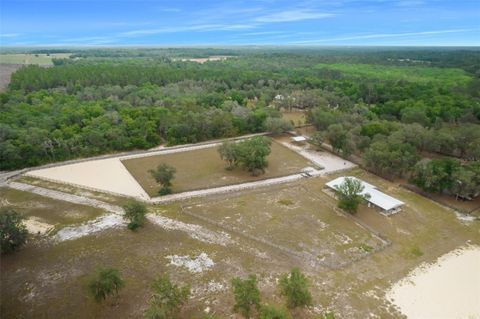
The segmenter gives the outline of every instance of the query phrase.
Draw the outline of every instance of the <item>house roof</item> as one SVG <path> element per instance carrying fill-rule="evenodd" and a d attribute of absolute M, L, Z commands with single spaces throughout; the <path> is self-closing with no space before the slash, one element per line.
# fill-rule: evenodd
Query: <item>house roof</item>
<path fill-rule="evenodd" d="M 308 140 L 303 136 L 295 136 L 291 138 L 293 139 L 292 140 L 296 142 L 300 142 Z"/>
<path fill-rule="evenodd" d="M 354 179 L 360 181 L 363 186 L 364 186 L 364 190 L 359 194 L 364 195 L 368 193 L 370 197 L 367 201 L 385 210 L 389 210 L 404 205 L 404 202 L 396 199 L 378 190 L 375 186 L 361 180 L 355 177 L 346 176 L 342 176 L 335 179 L 325 184 L 329 187 L 336 190 L 345 180 L 345 178 L 349 178 Z"/>

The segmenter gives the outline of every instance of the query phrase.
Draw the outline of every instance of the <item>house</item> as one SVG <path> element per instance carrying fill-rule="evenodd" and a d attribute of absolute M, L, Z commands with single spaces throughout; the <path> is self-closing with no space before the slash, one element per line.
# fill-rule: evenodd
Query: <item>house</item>
<path fill-rule="evenodd" d="M 361 180 L 355 177 L 346 177 L 342 176 L 335 179 L 325 184 L 327 187 L 335 191 L 337 190 L 339 186 L 343 184 L 346 178 L 354 179 L 359 181 L 364 187 L 363 192 L 362 190 L 361 195 L 369 194 L 370 198 L 366 200 L 369 207 L 375 207 L 379 209 L 383 215 L 391 215 L 399 212 L 404 204 L 405 203 L 392 197 L 378 190 L 375 186 Z"/>

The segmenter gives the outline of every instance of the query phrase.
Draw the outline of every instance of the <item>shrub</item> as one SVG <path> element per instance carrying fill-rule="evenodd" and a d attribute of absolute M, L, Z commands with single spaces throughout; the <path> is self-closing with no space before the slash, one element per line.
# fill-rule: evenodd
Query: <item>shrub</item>
<path fill-rule="evenodd" d="M 232 280 L 232 286 L 235 299 L 235 304 L 233 308 L 234 311 L 241 314 L 246 318 L 250 318 L 252 312 L 252 308 L 259 309 L 260 305 L 260 293 L 257 286 L 257 280 L 255 275 L 250 275 L 247 279 L 243 280 L 237 277 Z"/>
<path fill-rule="evenodd" d="M 96 301 L 100 303 L 104 300 L 110 295 L 118 295 L 119 290 L 124 287 L 124 283 L 120 275 L 119 271 L 113 268 L 99 268 L 95 277 L 90 281 L 89 288 L 90 292 Z"/>
<path fill-rule="evenodd" d="M 19 214 L 13 210 L 9 209 L 2 209 L 0 212 L 0 236 L 1 240 L 0 247 L 1 254 L 8 254 L 13 252 L 18 249 L 25 244 L 27 238 L 28 232 L 24 224 L 22 224 L 23 217 Z"/>
<path fill-rule="evenodd" d="M 267 305 L 262 305 L 259 316 L 259 319 L 289 319 L 291 318 L 289 314 L 284 310 L 282 309 L 278 309 L 273 306 Z"/>
<path fill-rule="evenodd" d="M 163 275 L 154 280 L 151 286 L 153 293 L 149 302 L 149 307 L 145 314 L 145 318 L 158 319 L 172 319 L 177 317 L 181 308 L 187 301 L 190 294 L 190 287 L 187 285 L 179 288 L 176 284 L 172 283 L 168 275 Z"/>
<path fill-rule="evenodd" d="M 146 205 L 140 202 L 136 201 L 131 201 L 124 206 L 123 206 L 125 213 L 123 218 L 129 221 L 129 223 L 127 227 L 132 230 L 136 230 L 137 228 L 142 226 L 144 224 L 146 217 L 145 218 L 147 211 Z"/>
<path fill-rule="evenodd" d="M 300 272 L 299 268 L 293 268 L 289 274 L 284 274 L 280 279 L 279 286 L 280 284 L 281 295 L 287 297 L 287 306 L 290 308 L 301 307 L 310 305 L 312 302 L 312 298 L 308 286 L 308 281 L 305 275 Z"/>

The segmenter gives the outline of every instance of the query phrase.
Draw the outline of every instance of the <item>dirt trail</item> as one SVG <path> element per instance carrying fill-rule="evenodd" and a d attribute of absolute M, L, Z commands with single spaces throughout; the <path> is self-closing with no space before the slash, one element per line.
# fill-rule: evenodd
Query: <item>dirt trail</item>
<path fill-rule="evenodd" d="M 10 182 L 5 185 L 8 187 L 22 191 L 30 192 L 35 194 L 54 199 L 59 200 L 70 202 L 76 204 L 85 205 L 95 207 L 110 212 L 117 214 L 123 214 L 123 210 L 121 207 L 113 205 L 97 200 L 66 193 L 31 185 L 22 183 L 14 182 Z"/>

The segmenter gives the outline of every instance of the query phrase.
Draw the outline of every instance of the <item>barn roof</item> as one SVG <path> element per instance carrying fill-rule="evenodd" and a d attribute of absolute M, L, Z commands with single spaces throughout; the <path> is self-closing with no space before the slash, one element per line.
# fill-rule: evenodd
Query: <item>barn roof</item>
<path fill-rule="evenodd" d="M 342 176 L 335 179 L 325 184 L 329 187 L 335 190 L 344 182 L 346 178 L 349 178 L 360 181 L 360 183 L 364 186 L 364 190 L 359 194 L 364 195 L 368 193 L 370 197 L 367 201 L 385 210 L 388 210 L 396 208 L 404 204 L 405 203 L 392 197 L 378 190 L 375 186 L 361 180 L 355 177 L 346 176 Z"/>

